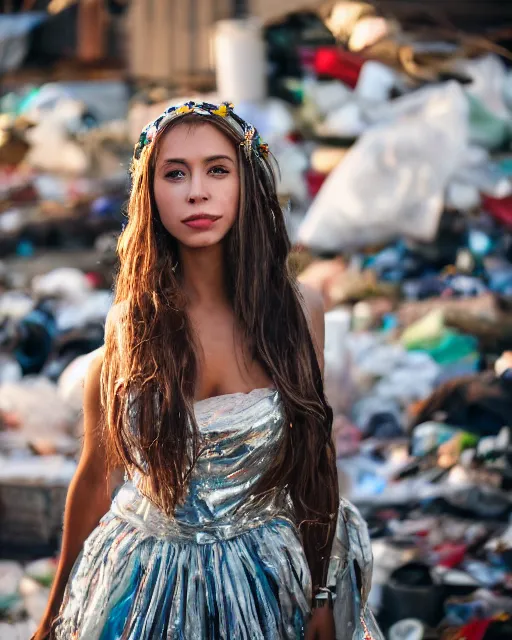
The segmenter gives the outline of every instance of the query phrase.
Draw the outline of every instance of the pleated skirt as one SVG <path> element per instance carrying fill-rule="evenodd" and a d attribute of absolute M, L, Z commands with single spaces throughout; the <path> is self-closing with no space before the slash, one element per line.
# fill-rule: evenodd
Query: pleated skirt
<path fill-rule="evenodd" d="M 87 539 L 70 576 L 60 613 L 55 626 L 55 637 L 60 640 L 295 640 L 303 638 L 310 608 L 311 580 L 303 549 L 295 527 L 287 520 L 276 519 L 229 539 L 206 543 L 146 535 L 144 531 L 110 511 Z"/>

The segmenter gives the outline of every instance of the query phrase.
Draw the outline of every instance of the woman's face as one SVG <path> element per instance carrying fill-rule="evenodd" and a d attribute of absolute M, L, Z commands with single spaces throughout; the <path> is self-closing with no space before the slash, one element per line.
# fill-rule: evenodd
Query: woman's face
<path fill-rule="evenodd" d="M 187 122 L 172 128 L 162 139 L 158 153 L 154 181 L 154 193 L 161 221 L 169 233 L 182 245 L 192 248 L 206 247 L 219 243 L 231 228 L 238 214 L 240 181 L 235 145 L 219 129 L 208 123 L 202 123 L 192 126 Z"/>

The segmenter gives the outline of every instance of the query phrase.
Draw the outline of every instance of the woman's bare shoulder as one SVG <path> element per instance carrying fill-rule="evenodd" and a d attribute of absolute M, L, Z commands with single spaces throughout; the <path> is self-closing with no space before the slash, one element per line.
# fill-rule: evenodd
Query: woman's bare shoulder
<path fill-rule="evenodd" d="M 121 346 L 123 342 L 122 335 L 123 337 L 122 330 L 123 323 L 127 316 L 128 312 L 128 301 L 122 301 L 113 304 L 108 313 L 105 324 L 105 338 L 106 340 L 108 335 L 114 335 L 117 342 Z"/>
<path fill-rule="evenodd" d="M 309 285 L 302 283 L 298 282 L 298 287 L 307 308 L 307 310 L 313 313 L 320 313 L 324 314 L 324 304 L 322 294 L 318 291 Z"/>
<path fill-rule="evenodd" d="M 304 312 L 308 323 L 319 361 L 321 369 L 323 369 L 323 355 L 325 335 L 325 312 L 323 298 L 319 292 L 307 285 L 299 283 L 298 286 L 302 299 Z"/>
<path fill-rule="evenodd" d="M 128 312 L 128 301 L 124 300 L 116 303 L 112 305 L 107 315 L 106 322 L 106 327 L 112 325 L 114 326 L 125 318 Z"/>
<path fill-rule="evenodd" d="M 324 318 L 325 312 L 323 298 L 319 292 L 311 287 L 302 283 L 298 283 L 298 287 L 302 297 L 303 305 L 304 310 L 311 325 L 311 329 L 316 332 L 320 325 L 323 327 L 324 323 Z"/>

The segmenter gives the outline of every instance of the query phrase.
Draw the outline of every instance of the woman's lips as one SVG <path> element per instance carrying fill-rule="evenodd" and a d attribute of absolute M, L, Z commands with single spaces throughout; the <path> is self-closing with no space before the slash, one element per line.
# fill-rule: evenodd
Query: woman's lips
<path fill-rule="evenodd" d="M 193 229 L 200 230 L 206 230 L 210 229 L 219 218 L 218 217 L 202 216 L 197 216 L 195 217 L 191 217 L 183 221 L 184 224 Z"/>

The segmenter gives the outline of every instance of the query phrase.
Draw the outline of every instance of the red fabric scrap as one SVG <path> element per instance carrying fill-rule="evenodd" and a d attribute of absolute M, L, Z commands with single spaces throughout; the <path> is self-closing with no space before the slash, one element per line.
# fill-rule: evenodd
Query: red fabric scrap
<path fill-rule="evenodd" d="M 315 70 L 318 75 L 329 76 L 340 80 L 350 87 L 355 88 L 363 65 L 366 60 L 361 56 L 346 51 L 335 45 L 330 47 L 319 47 L 316 52 L 315 59 Z"/>
<path fill-rule="evenodd" d="M 512 227 L 512 196 L 501 199 L 494 198 L 483 195 L 482 201 L 484 209 L 498 221 L 508 226 Z"/>

